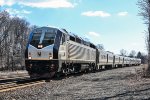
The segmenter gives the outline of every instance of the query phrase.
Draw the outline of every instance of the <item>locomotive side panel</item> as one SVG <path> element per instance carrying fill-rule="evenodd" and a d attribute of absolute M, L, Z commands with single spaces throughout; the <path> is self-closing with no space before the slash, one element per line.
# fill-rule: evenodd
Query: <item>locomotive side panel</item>
<path fill-rule="evenodd" d="M 69 41 L 68 44 L 68 60 L 72 62 L 77 62 L 78 61 L 84 63 L 95 63 L 96 59 L 96 49 L 94 49 L 84 45 L 71 41 Z"/>
<path fill-rule="evenodd" d="M 81 39 L 79 43 L 79 41 L 77 41 L 76 37 L 72 36 L 72 37 L 68 34 L 64 34 L 65 39 L 64 39 L 65 41 L 60 44 L 59 53 L 59 67 L 58 72 L 60 72 L 67 69 L 69 71 L 63 72 L 66 73 L 70 73 L 75 72 L 72 70 L 77 69 L 78 71 L 81 70 L 85 70 L 85 68 L 87 69 L 91 66 L 96 66 L 96 49 L 91 47 L 90 45 L 85 45 Z M 63 39 L 63 34 L 62 37 Z M 61 41 L 63 40 L 62 38 Z"/>

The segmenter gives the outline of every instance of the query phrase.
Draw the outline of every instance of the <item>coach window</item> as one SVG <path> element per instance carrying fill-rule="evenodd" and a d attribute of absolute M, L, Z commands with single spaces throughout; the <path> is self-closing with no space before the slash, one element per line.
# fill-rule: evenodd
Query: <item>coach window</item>
<path fill-rule="evenodd" d="M 106 57 L 107 56 L 103 55 L 103 58 L 106 59 Z"/>
<path fill-rule="evenodd" d="M 101 59 L 103 59 L 103 55 L 101 55 Z"/>
<path fill-rule="evenodd" d="M 116 62 L 118 59 L 119 58 L 116 58 Z"/>
<path fill-rule="evenodd" d="M 111 57 L 108 58 L 111 60 L 113 60 L 113 58 Z"/>
<path fill-rule="evenodd" d="M 120 59 L 120 63 L 122 61 L 121 57 Z"/>

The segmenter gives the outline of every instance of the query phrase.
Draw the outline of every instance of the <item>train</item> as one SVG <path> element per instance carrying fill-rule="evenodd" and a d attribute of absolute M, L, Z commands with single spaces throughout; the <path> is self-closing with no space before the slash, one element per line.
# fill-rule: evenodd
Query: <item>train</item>
<path fill-rule="evenodd" d="M 114 53 L 100 49 L 95 45 L 91 42 L 84 39 L 72 33 L 67 31 L 64 29 L 54 27 L 50 27 L 44 26 L 45 27 L 40 27 L 35 29 L 30 33 L 28 41 L 25 52 L 25 63 L 26 69 L 31 78 L 37 78 L 35 77 L 46 78 L 51 78 L 55 76 L 59 77 L 61 74 L 66 75 L 74 73 L 85 72 L 92 72 L 97 71 L 103 69 L 108 69 L 127 66 L 140 65 L 141 63 L 141 59 L 136 58 L 132 58 L 118 55 L 115 55 Z"/>

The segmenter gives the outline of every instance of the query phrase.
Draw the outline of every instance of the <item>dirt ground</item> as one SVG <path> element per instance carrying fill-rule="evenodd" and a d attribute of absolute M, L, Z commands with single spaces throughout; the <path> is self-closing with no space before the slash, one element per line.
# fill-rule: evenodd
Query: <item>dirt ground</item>
<path fill-rule="evenodd" d="M 22 89 L 13 90 L 8 92 L 0 93 L 0 100 L 75 100 L 80 99 L 103 100 L 139 100 L 150 99 L 150 78 L 145 78 L 141 77 L 143 69 L 143 66 L 132 66 L 134 67 L 116 68 L 118 69 L 107 70 L 99 72 L 93 73 L 83 74 L 72 76 L 74 75 L 59 80 L 53 79 L 50 81 L 43 84 L 26 88 Z"/>

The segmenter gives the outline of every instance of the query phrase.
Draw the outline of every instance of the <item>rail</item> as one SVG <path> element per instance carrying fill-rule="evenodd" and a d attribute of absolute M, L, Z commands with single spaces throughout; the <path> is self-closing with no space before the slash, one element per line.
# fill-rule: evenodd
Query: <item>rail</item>
<path fill-rule="evenodd" d="M 29 87 L 35 85 L 41 84 L 45 83 L 45 80 L 34 79 L 24 78 L 26 79 L 15 80 L 7 82 L 6 81 L 1 83 L 0 84 L 0 93 L 3 92 L 14 90 L 21 88 Z"/>

